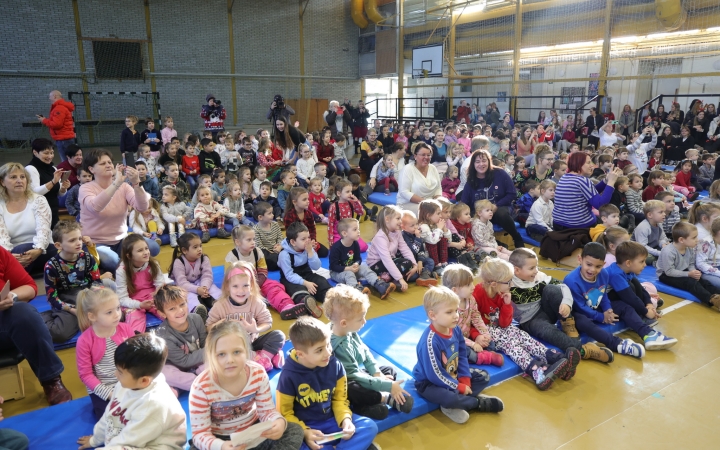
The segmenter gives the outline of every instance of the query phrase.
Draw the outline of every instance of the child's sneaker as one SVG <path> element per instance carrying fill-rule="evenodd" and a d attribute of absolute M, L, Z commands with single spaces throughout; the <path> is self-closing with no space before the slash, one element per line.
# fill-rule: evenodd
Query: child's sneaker
<path fill-rule="evenodd" d="M 414 398 L 410 396 L 404 396 L 405 401 L 402 405 L 397 402 L 392 396 L 389 396 L 387 404 L 392 408 L 404 413 L 410 413 L 413 407 L 414 403 Z"/>
<path fill-rule="evenodd" d="M 483 350 L 477 354 L 477 365 L 493 365 L 501 368 L 504 363 L 504 358 L 502 354 L 493 351 Z"/>
<path fill-rule="evenodd" d="M 157 235 L 156 233 L 152 233 L 151 235 L 151 239 L 155 241 L 158 245 L 158 246 L 162 245 L 162 241 L 161 240 Z"/>
<path fill-rule="evenodd" d="M 201 241 L 203 243 L 205 243 L 209 242 L 210 238 L 210 234 L 208 231 L 204 231 L 202 232 Z"/>
<path fill-rule="evenodd" d="M 382 420 L 388 417 L 389 412 L 387 406 L 383 404 L 376 404 L 374 405 L 357 407 L 353 410 L 356 414 L 367 417 L 371 419 L 378 420 Z"/>
<path fill-rule="evenodd" d="M 378 208 L 377 206 L 373 206 L 370 212 L 370 219 L 372 222 L 376 222 L 377 218 Z"/>
<path fill-rule="evenodd" d="M 394 283 L 387 283 L 378 278 L 374 286 L 374 287 L 378 292 L 381 299 L 383 300 L 387 298 L 389 294 L 393 292 L 396 288 Z"/>
<path fill-rule="evenodd" d="M 273 367 L 280 369 L 284 366 L 285 360 L 284 354 L 282 349 L 280 349 L 277 354 L 274 355 L 271 360 Z"/>
<path fill-rule="evenodd" d="M 307 295 L 303 300 L 303 304 L 312 317 L 317 318 L 321 317 L 323 314 L 323 310 L 321 306 L 313 296 Z"/>
<path fill-rule="evenodd" d="M 641 358 L 645 356 L 645 349 L 642 345 L 638 344 L 633 341 L 629 339 L 624 339 L 618 347 L 618 353 L 625 355 L 633 356 L 637 358 Z"/>
<path fill-rule="evenodd" d="M 208 310 L 206 306 L 202 304 L 199 304 L 192 312 L 200 316 L 204 324 L 207 320 L 208 316 Z"/>
<path fill-rule="evenodd" d="M 677 339 L 663 335 L 660 331 L 654 331 L 644 337 L 644 344 L 646 350 L 662 350 L 667 349 L 675 345 L 678 341 Z"/>
<path fill-rule="evenodd" d="M 357 284 L 355 287 L 357 290 L 364 294 L 369 296 L 371 291 L 370 290 L 370 289 L 366 287 L 361 284 Z"/>
<path fill-rule="evenodd" d="M 610 363 L 614 361 L 614 355 L 612 351 L 608 348 L 604 347 L 599 347 L 597 344 L 590 342 L 582 345 L 582 359 L 590 359 L 597 360 L 604 363 Z"/>
<path fill-rule="evenodd" d="M 217 232 L 217 237 L 222 239 L 226 239 L 231 237 L 231 234 L 223 228 L 219 228 Z"/>
<path fill-rule="evenodd" d="M 300 303 L 289 307 L 281 311 L 280 312 L 280 316 L 282 320 L 287 320 L 296 319 L 301 316 L 309 314 L 309 312 L 304 303 Z"/>
<path fill-rule="evenodd" d="M 576 327 L 574 317 L 568 317 L 561 320 L 561 324 L 562 330 L 568 337 L 573 338 L 579 338 L 579 333 Z"/>
<path fill-rule="evenodd" d="M 177 234 L 175 233 L 171 233 L 169 234 L 170 242 L 170 246 L 173 248 L 177 247 Z"/>
<path fill-rule="evenodd" d="M 710 297 L 709 301 L 710 307 L 716 311 L 720 311 L 720 294 L 716 294 Z"/>
<path fill-rule="evenodd" d="M 568 360 L 570 365 L 569 369 L 564 375 L 560 377 L 562 380 L 566 381 L 570 379 L 575 375 L 577 367 L 581 359 L 580 351 L 575 348 L 571 347 L 566 350 L 564 357 Z M 559 354 L 562 355 L 562 353 Z M 547 360 L 550 361 L 550 359 Z"/>
<path fill-rule="evenodd" d="M 382 450 L 380 446 L 376 442 L 372 442 L 368 448 L 367 450 Z"/>
<path fill-rule="evenodd" d="M 326 225 L 328 224 L 329 220 L 326 216 L 321 216 L 321 223 Z"/>
<path fill-rule="evenodd" d="M 273 369 L 272 358 L 273 355 L 268 352 L 264 350 L 256 351 L 253 360 L 264 368 L 266 372 L 270 372 Z"/>
<path fill-rule="evenodd" d="M 432 286 L 437 286 L 437 281 L 430 273 L 426 268 L 423 268 L 417 280 L 415 281 L 416 285 L 425 287 Z"/>
<path fill-rule="evenodd" d="M 386 195 L 390 195 L 390 191 L 389 189 L 385 189 L 384 194 Z"/>
<path fill-rule="evenodd" d="M 463 409 L 459 409 L 445 408 L 441 406 L 441 412 L 447 416 L 451 420 L 456 423 L 461 424 L 466 423 L 469 419 L 469 413 Z"/>
<path fill-rule="evenodd" d="M 498 397 L 490 396 L 483 394 L 478 394 L 476 397 L 479 401 L 478 409 L 482 412 L 500 412 L 504 410 L 504 405 L 502 401 Z"/>

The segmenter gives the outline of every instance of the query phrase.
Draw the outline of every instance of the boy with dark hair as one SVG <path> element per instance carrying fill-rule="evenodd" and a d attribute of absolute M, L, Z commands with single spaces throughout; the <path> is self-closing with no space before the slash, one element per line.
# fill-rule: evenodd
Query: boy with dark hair
<path fill-rule="evenodd" d="M 290 191 L 292 188 L 296 186 L 296 175 L 290 170 L 285 170 L 281 172 L 280 177 L 281 185 L 278 189 L 277 194 L 278 195 L 277 200 L 279 205 L 282 209 L 282 213 L 286 213 L 288 205 L 286 204 L 289 197 Z"/>
<path fill-rule="evenodd" d="M 573 312 L 577 330 L 585 333 L 595 340 L 604 343 L 612 350 L 622 354 L 642 358 L 645 354 L 645 348 L 629 339 L 621 339 L 598 326 L 599 323 L 613 324 L 619 320 L 618 315 L 614 313 L 607 294 L 609 288 L 609 273 L 603 269 L 605 263 L 606 249 L 601 243 L 592 242 L 585 245 L 579 258 L 580 265 L 564 278 L 564 282 L 569 288 L 573 296 Z"/>
<path fill-rule="evenodd" d="M 600 207 L 598 211 L 601 223 L 597 225 L 589 230 L 590 237 L 593 241 L 608 228 L 619 224 L 620 211 L 614 204 L 609 203 Z"/>
<path fill-rule="evenodd" d="M 664 247 L 656 264 L 658 277 L 661 282 L 688 292 L 697 297 L 703 303 L 720 312 L 720 290 L 711 283 L 702 277 L 702 272 L 695 267 L 695 250 L 698 239 L 698 230 L 696 226 L 687 222 L 680 222 L 673 227 L 672 234 L 672 244 Z"/>
<path fill-rule="evenodd" d="M 278 258 L 278 265 L 280 269 L 280 280 L 295 304 L 304 303 L 307 297 L 312 297 L 318 302 L 324 302 L 325 294 L 331 288 L 326 278 L 313 272 L 322 266 L 314 247 L 316 242 L 310 238 L 309 229 L 301 222 L 294 222 L 286 229 L 286 238 L 282 243 L 282 249 Z"/>
<path fill-rule="evenodd" d="M 66 196 L 65 205 L 69 214 L 75 217 L 77 222 L 80 222 L 80 206 L 78 198 L 80 186 L 93 180 L 93 175 L 83 167 L 77 169 L 77 177 L 80 182 L 68 190 Z"/>
<path fill-rule="evenodd" d="M 665 213 L 666 212 L 665 218 L 662 224 L 663 230 L 668 239 L 672 239 L 672 232 L 674 225 L 681 222 L 680 209 L 675 203 L 674 198 L 675 198 L 673 193 L 668 191 L 664 191 L 656 194 L 655 200 L 662 201 L 666 207 Z"/>
<path fill-rule="evenodd" d="M 198 155 L 200 167 L 198 171 L 202 174 L 206 174 L 211 175 L 216 168 L 222 168 L 222 164 L 220 156 L 215 150 L 215 144 L 211 139 L 205 138 L 200 141 L 203 151 Z"/>
<path fill-rule="evenodd" d="M 418 265 L 418 269 L 419 275 L 417 275 L 416 284 L 420 286 L 433 286 L 437 285 L 437 281 L 433 275 L 434 266 L 434 261 L 429 255 L 424 245 L 424 241 L 421 237 L 416 215 L 412 211 L 404 210 L 401 219 L 401 225 L 403 239 L 413 254 Z M 465 205 L 461 203 L 457 205 Z"/>
<path fill-rule="evenodd" d="M 186 183 L 179 178 L 179 170 L 178 165 L 174 162 L 167 162 L 164 167 L 166 176 L 160 187 L 161 191 L 166 186 L 171 185 L 175 187 L 177 195 L 177 199 L 179 202 L 186 203 L 190 200 L 190 192 Z"/>
<path fill-rule="evenodd" d="M 652 329 L 661 315 L 653 304 L 648 293 L 643 287 L 637 277 L 644 270 L 647 251 L 639 242 L 626 241 L 618 245 L 616 249 L 616 262 L 611 264 L 606 270 L 608 274 L 609 283 L 608 296 L 613 311 L 632 329 L 643 339 L 646 350 L 656 350 L 667 349 L 677 343 L 677 339 L 666 336 L 658 331 Z"/>
<path fill-rule="evenodd" d="M 135 167 L 138 172 L 140 183 L 147 193 L 151 195 L 151 197 L 159 201 L 161 197 L 161 195 L 157 178 L 152 178 L 148 175 L 148 171 L 146 163 L 139 160 L 135 162 Z"/>
<path fill-rule="evenodd" d="M 377 434 L 377 425 L 371 419 L 352 414 L 347 397 L 347 377 L 344 367 L 331 352 L 330 331 L 328 327 L 317 319 L 305 316 L 300 318 L 289 328 L 289 337 L 294 346 L 281 372 L 276 391 L 278 408 L 280 412 L 288 422 L 298 424 L 304 429 L 305 443 L 303 447 L 316 448 L 325 440 L 327 435 L 342 433 L 342 439 L 349 442 L 341 444 L 338 437 L 327 442 L 329 446 L 336 445 L 343 448 L 376 449 L 373 440 Z"/>
<path fill-rule="evenodd" d="M 565 173 L 567 172 L 567 163 L 559 159 L 554 162 L 552 166 L 553 174 L 552 180 L 557 184 Z"/>
<path fill-rule="evenodd" d="M 175 394 L 167 383 L 161 371 L 165 363 L 168 351 L 164 340 L 152 333 L 145 333 L 131 337 L 117 347 L 114 354 L 118 382 L 115 386 L 109 403 L 102 418 L 95 425 L 92 436 L 84 436 L 78 439 L 79 450 L 98 447 L 113 448 L 150 448 L 183 449 L 187 441 L 186 415 Z"/>
<path fill-rule="evenodd" d="M 618 150 L 617 154 L 617 158 L 614 162 L 615 166 L 622 169 L 633 163 L 629 159 L 629 150 L 625 147 L 623 147 Z"/>
<path fill-rule="evenodd" d="M 253 210 L 254 212 L 258 203 L 263 202 L 267 203 L 271 206 L 274 217 L 277 221 L 282 221 L 282 213 L 283 211 L 277 198 L 272 196 L 272 183 L 269 181 L 265 181 L 260 184 L 259 191 L 259 195 L 253 201 Z"/>
<path fill-rule="evenodd" d="M 279 254 L 282 250 L 282 244 L 283 238 L 280 226 L 275 220 L 274 209 L 270 203 L 255 200 L 254 204 L 253 213 L 257 223 L 254 227 L 255 233 L 255 246 L 264 253 L 267 266 L 269 271 L 275 271 L 279 270 L 278 261 Z"/>
<path fill-rule="evenodd" d="M 526 191 L 517 202 L 518 210 L 518 221 L 524 224 L 528 217 L 533 204 L 540 194 L 539 184 L 537 180 L 530 179 L 525 182 L 523 187 Z"/>
<path fill-rule="evenodd" d="M 83 251 L 83 245 L 90 238 L 83 238 L 80 223 L 72 221 L 59 221 L 55 226 L 52 233 L 53 242 L 58 251 L 56 255 L 49 259 L 44 268 L 44 280 L 47 300 L 51 307 L 49 311 L 42 312 L 41 315 L 55 343 L 64 343 L 78 333 L 79 327 L 77 313 L 76 299 L 81 290 L 97 285 L 102 285 L 115 291 L 115 285 L 110 272 L 101 276 L 97 260 L 90 253 Z"/>
<path fill-rule="evenodd" d="M 591 342 L 582 344 L 572 314 L 573 297 L 568 287 L 560 281 L 538 270 L 538 258 L 532 250 L 525 248 L 514 249 L 508 260 L 513 265 L 514 273 L 510 286 L 510 292 L 514 310 L 513 317 L 519 324 L 520 329 L 535 337 L 559 348 L 565 353 L 565 357 L 571 364 L 571 368 L 563 379 L 567 380 L 573 377 L 580 359 L 592 359 L 607 363 L 612 362 L 614 358 L 611 350 Z M 560 320 L 562 331 L 555 325 Z"/>
<path fill-rule="evenodd" d="M 361 180 L 359 174 L 351 174 L 348 179 L 352 185 L 352 193 L 358 200 L 362 204 L 365 211 L 365 215 L 363 220 L 367 220 L 368 216 L 373 223 L 376 219 L 378 210 L 378 206 L 374 205 L 371 209 L 366 206 L 365 203 L 368 202 L 368 198 L 360 187 Z"/>

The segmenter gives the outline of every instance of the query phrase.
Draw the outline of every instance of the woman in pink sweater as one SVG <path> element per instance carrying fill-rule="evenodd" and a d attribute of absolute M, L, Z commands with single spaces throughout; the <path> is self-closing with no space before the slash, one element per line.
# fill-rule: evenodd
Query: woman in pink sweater
<path fill-rule="evenodd" d="M 120 261 L 120 251 L 123 239 L 128 235 L 127 226 L 128 206 L 132 206 L 134 210 L 144 211 L 148 209 L 147 195 L 140 183 L 138 173 L 134 168 L 121 165 L 114 166 L 111 153 L 106 150 L 93 150 L 84 159 L 83 168 L 94 175 L 94 180 L 82 185 L 79 190 L 78 199 L 80 205 L 83 234 L 89 236 L 97 246 L 102 271 L 116 272 Z M 154 240 L 146 239 L 151 255 L 156 256 L 160 250 L 159 245 Z"/>
<path fill-rule="evenodd" d="M 388 205 L 381 210 L 377 217 L 377 231 L 368 249 L 366 263 L 383 281 L 390 283 L 395 282 L 403 292 L 409 288 L 405 279 L 413 276 L 417 271 L 417 263 L 412 252 L 405 242 L 400 227 L 402 213 L 400 208 L 394 205 Z M 398 249 L 403 256 L 401 259 L 396 257 Z"/>
<path fill-rule="evenodd" d="M 154 296 L 156 292 L 165 282 L 165 278 L 157 261 L 151 257 L 148 247 L 143 237 L 133 233 L 123 241 L 122 250 L 122 261 L 116 273 L 117 292 L 121 305 L 125 311 L 125 322 L 130 325 L 132 329 L 144 333 L 146 328 L 146 313 L 151 313 L 157 317 L 161 318 L 154 304 Z"/>

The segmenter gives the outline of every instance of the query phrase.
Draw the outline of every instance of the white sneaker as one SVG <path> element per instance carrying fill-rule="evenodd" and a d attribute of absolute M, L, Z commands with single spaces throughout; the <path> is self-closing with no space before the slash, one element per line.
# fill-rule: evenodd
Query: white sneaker
<path fill-rule="evenodd" d="M 469 419 L 469 414 L 467 411 L 460 409 L 453 409 L 441 407 L 441 412 L 447 416 L 451 420 L 456 423 L 461 424 L 466 423 Z"/>

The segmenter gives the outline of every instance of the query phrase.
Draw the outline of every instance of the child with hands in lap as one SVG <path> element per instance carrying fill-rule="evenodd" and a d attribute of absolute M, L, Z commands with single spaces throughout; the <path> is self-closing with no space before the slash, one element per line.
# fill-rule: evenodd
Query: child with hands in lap
<path fill-rule="evenodd" d="M 187 292 L 187 301 L 190 311 L 200 315 L 203 319 L 207 319 L 208 310 L 221 295 L 220 289 L 214 284 L 211 261 L 209 257 L 203 254 L 202 243 L 200 237 L 193 233 L 185 233 L 178 238 L 178 245 L 173 252 L 171 263 L 168 271 L 175 284 Z"/>

